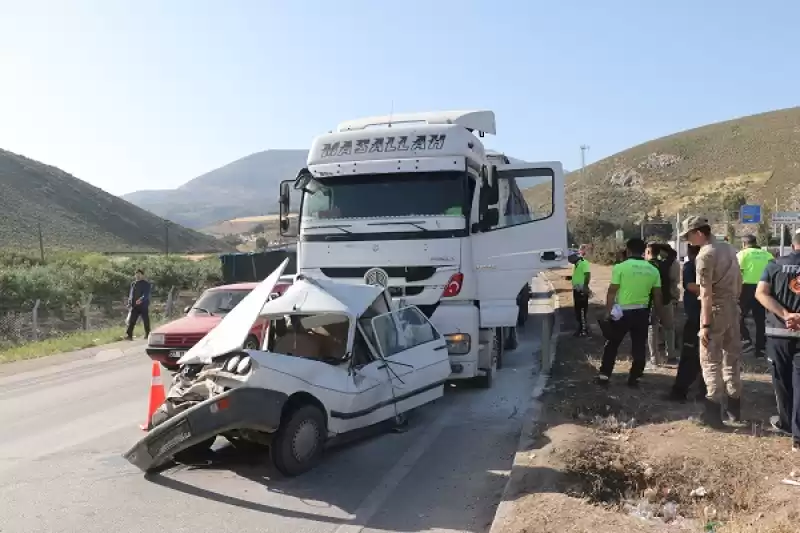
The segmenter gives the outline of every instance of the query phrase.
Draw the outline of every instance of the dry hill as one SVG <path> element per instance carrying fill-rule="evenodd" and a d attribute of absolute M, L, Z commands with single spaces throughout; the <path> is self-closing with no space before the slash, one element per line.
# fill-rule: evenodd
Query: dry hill
<path fill-rule="evenodd" d="M 599 161 L 586 167 L 586 182 L 582 183 L 581 171 L 576 171 L 567 175 L 567 198 L 570 215 L 580 209 L 583 190 L 586 195 L 586 211 L 615 223 L 621 223 L 626 219 L 639 220 L 645 212 L 652 214 L 659 208 L 664 215 L 674 215 L 676 211 L 709 213 L 718 218 L 722 216 L 722 202 L 726 194 L 744 193 L 749 203 L 759 203 L 773 209 L 778 198 L 780 209 L 791 209 L 794 198 L 800 198 L 800 106 L 708 125 L 647 142 Z"/>
<path fill-rule="evenodd" d="M 170 251 L 179 252 L 193 251 L 198 252 L 224 251 L 232 248 L 209 236 L 171 223 L 167 225 L 164 219 L 78 179 L 64 171 L 4 150 L 0 150 L 0 249 L 38 249 L 38 228 L 41 224 L 45 247 L 49 250 L 64 249 L 88 251 L 163 251 L 168 233 Z"/>

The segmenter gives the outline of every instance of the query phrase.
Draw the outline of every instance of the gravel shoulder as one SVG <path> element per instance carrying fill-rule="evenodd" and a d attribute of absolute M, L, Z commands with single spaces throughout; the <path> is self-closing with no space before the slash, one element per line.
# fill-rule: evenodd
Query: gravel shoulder
<path fill-rule="evenodd" d="M 574 322 L 568 270 L 552 271 L 547 275 L 558 293 L 563 331 L 549 383 L 541 400 L 544 405 L 526 450 L 518 454 L 505 497 L 513 507 L 501 524 L 496 524 L 492 533 L 575 532 L 608 533 L 678 531 L 713 531 L 717 533 L 786 533 L 800 531 L 800 487 L 782 483 L 786 479 L 800 480 L 800 456 L 791 452 L 790 440 L 770 432 L 768 420 L 776 408 L 767 363 L 745 355 L 743 415 L 746 422 L 720 431 L 707 430 L 693 421 L 702 408 L 692 395 L 684 405 L 666 401 L 677 368 L 670 366 L 647 371 L 638 391 L 625 387 L 629 353 L 628 340 L 623 344 L 610 388 L 604 390 L 594 384 L 603 342 L 597 323 L 610 277 L 609 267 L 593 267 L 592 336 L 587 339 L 573 339 Z"/>

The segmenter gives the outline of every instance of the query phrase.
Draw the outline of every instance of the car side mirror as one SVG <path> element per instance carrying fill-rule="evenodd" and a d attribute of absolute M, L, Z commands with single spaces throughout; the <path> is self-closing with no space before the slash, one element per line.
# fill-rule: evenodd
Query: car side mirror
<path fill-rule="evenodd" d="M 188 314 L 190 312 L 191 308 L 191 306 L 188 306 L 184 308 L 184 314 Z"/>

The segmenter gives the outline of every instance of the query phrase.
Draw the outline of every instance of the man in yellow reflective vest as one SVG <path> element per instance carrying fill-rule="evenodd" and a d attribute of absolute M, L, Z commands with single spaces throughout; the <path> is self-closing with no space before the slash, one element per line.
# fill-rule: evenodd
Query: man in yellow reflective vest
<path fill-rule="evenodd" d="M 751 312 L 754 320 L 756 333 L 755 348 L 756 357 L 763 357 L 766 343 L 765 334 L 765 309 L 756 298 L 756 288 L 766 267 L 773 258 L 772 254 L 766 250 L 760 248 L 757 244 L 755 236 L 749 235 L 742 238 L 743 249 L 736 254 L 742 274 L 743 283 L 739 301 L 741 312 L 740 328 L 742 341 L 746 347 L 753 346 L 750 334 L 744 323 L 745 316 Z"/>

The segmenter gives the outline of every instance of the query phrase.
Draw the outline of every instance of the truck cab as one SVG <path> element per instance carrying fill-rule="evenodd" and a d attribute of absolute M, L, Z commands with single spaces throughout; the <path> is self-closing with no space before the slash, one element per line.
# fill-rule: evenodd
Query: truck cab
<path fill-rule="evenodd" d="M 346 122 L 314 140 L 306 166 L 295 179 L 281 183 L 280 200 L 281 235 L 297 237 L 297 272 L 355 283 L 377 284 L 387 288 L 398 304 L 416 305 L 447 338 L 453 379 L 475 379 L 488 387 L 503 351 L 503 329 L 516 327 L 518 315 L 517 297 L 527 282 L 540 271 L 565 265 L 567 240 L 563 171 L 559 162 L 527 163 L 485 149 L 480 139 L 487 134 L 495 134 L 495 117 L 492 111 L 455 111 L 374 117 Z M 299 205 L 299 216 L 291 216 L 292 207 Z"/>

